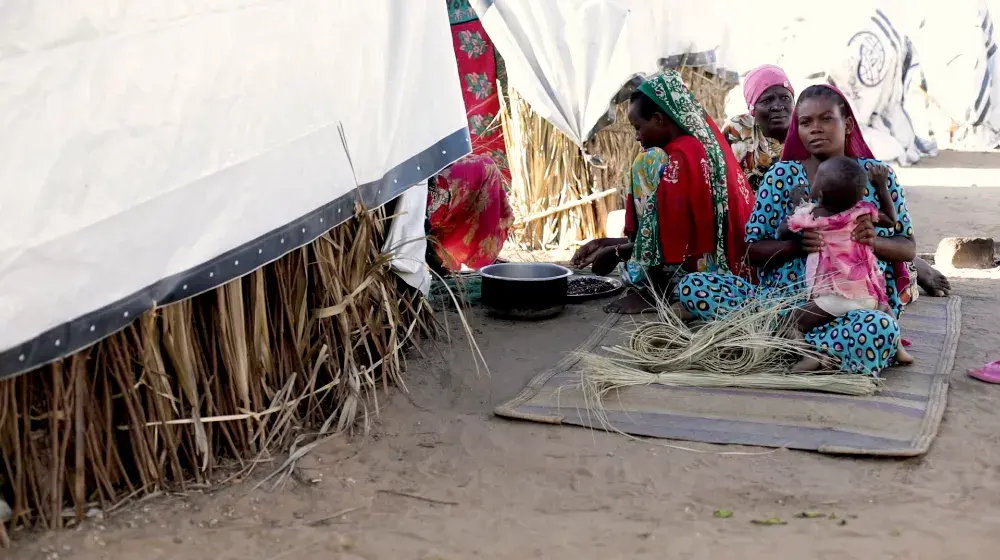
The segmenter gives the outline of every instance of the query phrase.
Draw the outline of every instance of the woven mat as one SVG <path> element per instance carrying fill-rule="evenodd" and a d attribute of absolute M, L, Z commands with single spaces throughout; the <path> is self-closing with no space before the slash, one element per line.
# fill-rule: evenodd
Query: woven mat
<path fill-rule="evenodd" d="M 886 456 L 916 456 L 925 453 L 936 435 L 946 406 L 949 377 L 954 361 L 961 325 L 959 296 L 947 298 L 923 297 L 907 308 L 902 321 L 903 336 L 913 343 L 909 350 L 917 360 L 915 366 L 890 368 L 882 373 L 886 383 L 879 394 L 867 398 L 802 391 L 683 388 L 654 385 L 621 389 L 613 398 L 606 398 L 607 419 L 615 429 L 634 435 L 721 444 L 737 444 L 812 450 L 824 453 Z M 530 421 L 600 428 L 601 424 L 589 414 L 581 393 L 574 386 L 579 383 L 578 360 L 568 353 L 566 358 L 534 378 L 518 396 L 494 410 L 499 416 Z M 587 351 L 624 342 L 631 319 L 611 315 L 578 350 Z"/>

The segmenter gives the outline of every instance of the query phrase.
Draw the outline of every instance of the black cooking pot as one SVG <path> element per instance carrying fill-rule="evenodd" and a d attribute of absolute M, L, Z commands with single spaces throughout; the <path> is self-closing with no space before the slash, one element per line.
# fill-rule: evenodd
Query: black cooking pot
<path fill-rule="evenodd" d="M 507 318 L 520 319 L 543 319 L 552 317 L 562 312 L 567 303 L 568 278 L 573 274 L 570 270 L 558 265 L 546 263 L 503 263 L 486 266 L 480 270 L 482 281 L 482 302 L 495 315 Z"/>

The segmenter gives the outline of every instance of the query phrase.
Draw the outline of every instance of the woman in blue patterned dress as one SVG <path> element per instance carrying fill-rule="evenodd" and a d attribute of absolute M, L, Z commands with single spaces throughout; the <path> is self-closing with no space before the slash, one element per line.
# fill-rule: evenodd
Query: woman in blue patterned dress
<path fill-rule="evenodd" d="M 824 247 L 822 237 L 818 232 L 804 232 L 799 238 L 790 241 L 778 240 L 778 227 L 809 194 L 810 179 L 822 161 L 833 156 L 855 157 L 867 169 L 882 163 L 874 159 L 859 130 L 849 105 L 839 91 L 832 86 L 818 85 L 804 90 L 798 100 L 781 160 L 773 166 L 760 183 L 753 214 L 746 226 L 749 264 L 758 267 L 759 284 L 755 285 L 737 277 L 713 274 L 690 274 L 677 287 L 681 310 L 692 318 L 711 320 L 738 307 L 749 298 L 780 290 L 784 294 L 797 293 L 805 296 L 805 256 Z M 891 363 L 899 335 L 898 318 L 902 310 L 892 263 L 912 261 L 915 255 L 913 230 L 903 190 L 898 184 L 894 173 L 890 172 L 889 183 L 891 198 L 895 201 L 898 218 L 895 228 L 876 228 L 869 219 L 860 219 L 852 235 L 856 241 L 871 245 L 885 273 L 891 314 L 873 310 L 856 310 L 806 334 L 806 340 L 822 353 L 838 359 L 842 370 L 875 375 Z M 878 205 L 875 190 L 869 184 L 864 199 Z"/>

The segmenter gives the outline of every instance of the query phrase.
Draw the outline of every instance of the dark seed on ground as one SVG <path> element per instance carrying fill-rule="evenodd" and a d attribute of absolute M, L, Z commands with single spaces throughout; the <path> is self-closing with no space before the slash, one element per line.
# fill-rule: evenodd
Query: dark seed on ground
<path fill-rule="evenodd" d="M 570 280 L 568 286 L 568 295 L 573 296 L 593 295 L 610 291 L 615 287 L 613 283 L 605 279 L 593 277 L 578 277 Z"/>

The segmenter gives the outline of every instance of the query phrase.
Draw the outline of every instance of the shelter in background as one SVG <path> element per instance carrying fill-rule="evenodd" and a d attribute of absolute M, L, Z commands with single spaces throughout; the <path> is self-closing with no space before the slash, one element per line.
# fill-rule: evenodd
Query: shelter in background
<path fill-rule="evenodd" d="M 0 143 L 0 423 L 0 494 L 13 508 L 13 525 L 59 526 L 94 507 L 109 508 L 123 500 L 189 481 L 218 482 L 221 458 L 245 459 L 309 443 L 295 434 L 364 425 L 373 413 L 367 399 L 402 371 L 402 347 L 425 326 L 427 307 L 413 290 L 398 291 L 393 269 L 407 264 L 382 250 L 387 232 L 378 208 L 471 150 L 445 3 L 435 2 L 219 1 L 208 11 L 193 3 L 32 0 L 0 11 L 0 83 L 0 115 L 6 124 Z M 409 200 L 417 224 L 422 227 L 426 192 Z M 422 250 L 419 264 L 406 272 L 408 282 L 422 289 Z M 396 230 L 389 240 L 413 237 Z"/>

